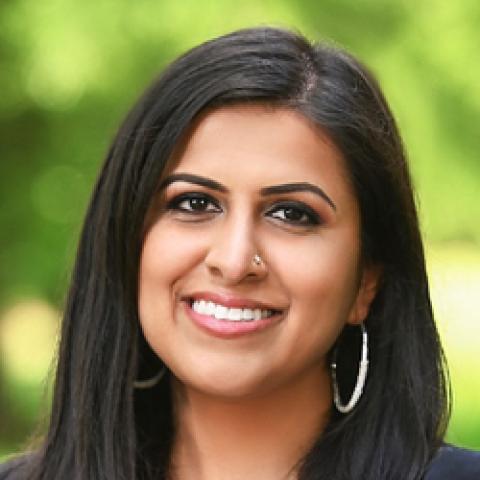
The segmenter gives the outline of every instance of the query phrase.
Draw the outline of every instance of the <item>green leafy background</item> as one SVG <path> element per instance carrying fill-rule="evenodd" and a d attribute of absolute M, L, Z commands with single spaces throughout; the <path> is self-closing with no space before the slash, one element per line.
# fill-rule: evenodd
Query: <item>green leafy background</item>
<path fill-rule="evenodd" d="M 400 126 L 411 161 L 426 246 L 435 312 L 450 365 L 455 405 L 447 439 L 461 445 L 480 449 L 480 384 L 478 350 L 480 343 L 480 142 L 479 130 L 480 108 L 480 2 L 476 0 L 446 1 L 330 0 L 247 0 L 241 1 L 171 0 L 1 0 L 0 11 L 0 458 L 23 448 L 40 420 L 48 415 L 51 382 L 59 319 L 82 218 L 96 173 L 119 121 L 152 78 L 170 61 L 186 49 L 205 40 L 240 27 L 266 25 L 296 28 L 312 39 L 326 39 L 342 45 L 366 62 L 380 79 Z"/>

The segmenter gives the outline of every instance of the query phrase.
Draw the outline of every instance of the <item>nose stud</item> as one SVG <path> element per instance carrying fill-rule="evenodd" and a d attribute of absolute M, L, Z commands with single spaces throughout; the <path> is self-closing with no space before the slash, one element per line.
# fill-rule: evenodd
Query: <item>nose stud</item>
<path fill-rule="evenodd" d="M 262 264 L 262 260 L 260 256 L 257 254 L 255 254 L 253 258 L 253 260 L 254 264 L 258 266 Z"/>

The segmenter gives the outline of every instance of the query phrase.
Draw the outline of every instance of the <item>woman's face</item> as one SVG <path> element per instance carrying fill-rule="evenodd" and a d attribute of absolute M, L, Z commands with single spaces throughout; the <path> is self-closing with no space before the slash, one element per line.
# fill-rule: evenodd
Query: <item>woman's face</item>
<path fill-rule="evenodd" d="M 209 394 L 234 397 L 262 394 L 311 376 L 329 376 L 326 355 L 345 324 L 364 320 L 375 291 L 376 277 L 372 270 L 360 270 L 360 222 L 358 205 L 347 175 L 344 159 L 327 135 L 292 110 L 260 106 L 229 106 L 204 114 L 195 124 L 185 142 L 177 149 L 172 168 L 162 181 L 162 187 L 152 206 L 141 258 L 139 280 L 139 313 L 142 330 L 150 346 L 184 385 Z M 253 260 L 257 253 L 264 263 L 257 266 Z"/>

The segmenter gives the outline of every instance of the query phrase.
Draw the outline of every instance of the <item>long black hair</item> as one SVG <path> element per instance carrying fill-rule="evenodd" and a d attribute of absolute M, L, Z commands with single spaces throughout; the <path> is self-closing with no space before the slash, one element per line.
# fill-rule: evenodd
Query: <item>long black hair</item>
<path fill-rule="evenodd" d="M 325 430 L 299 465 L 299 479 L 354 480 L 418 480 L 443 440 L 449 412 L 448 389 L 442 352 L 432 314 L 424 256 L 411 182 L 402 144 L 394 119 L 374 77 L 355 58 L 334 46 L 311 43 L 297 33 L 273 28 L 256 28 L 237 31 L 195 47 L 170 65 L 139 101 L 123 123 L 109 151 L 95 187 L 82 232 L 64 315 L 50 425 L 41 447 L 26 461 L 28 479 L 119 480 L 166 478 L 174 430 L 168 377 L 150 390 L 134 390 L 134 378 L 146 378 L 160 369 L 161 362 L 151 351 L 140 331 L 137 308 L 138 270 L 146 212 L 175 146 L 200 112 L 220 106 L 256 103 L 293 109 L 326 131 L 344 156 L 361 211 L 361 237 L 363 260 L 382 267 L 382 281 L 366 321 L 370 342 L 370 369 L 361 402 L 346 416 L 334 411 Z M 345 399 L 350 395 L 358 364 L 356 353 L 358 339 L 347 326 L 337 342 L 340 390 Z"/>

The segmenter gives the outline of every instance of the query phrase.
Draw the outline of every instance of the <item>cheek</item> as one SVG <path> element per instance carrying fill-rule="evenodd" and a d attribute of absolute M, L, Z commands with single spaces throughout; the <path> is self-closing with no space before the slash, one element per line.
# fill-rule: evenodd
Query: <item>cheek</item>
<path fill-rule="evenodd" d="M 168 332 L 169 321 L 173 318 L 173 311 L 176 305 L 176 293 L 179 289 L 182 277 L 196 265 L 202 256 L 202 246 L 187 236 L 181 234 L 174 229 L 165 225 L 159 221 L 150 230 L 145 237 L 140 263 L 139 277 L 138 307 L 140 323 L 148 342 L 156 350 L 155 345 L 160 337 Z"/>
<path fill-rule="evenodd" d="M 298 242 L 298 247 L 291 243 L 287 245 L 279 245 L 271 249 L 272 261 L 277 267 L 278 273 L 291 297 L 292 303 L 317 304 L 325 305 L 331 302 L 350 304 L 355 296 L 358 284 L 359 268 L 359 251 L 358 244 L 355 240 L 355 231 L 348 234 L 329 237 L 328 235 L 315 237 L 306 241 Z"/>
<path fill-rule="evenodd" d="M 173 285 L 183 274 L 199 261 L 203 254 L 204 249 L 199 241 L 191 236 L 183 234 L 178 229 L 172 228 L 158 221 L 146 235 L 142 251 L 140 266 L 140 277 L 139 281 L 140 289 L 155 286 Z"/>
<path fill-rule="evenodd" d="M 358 290 L 359 262 L 359 251 L 353 231 L 351 235 L 337 236 L 331 239 L 327 236 L 315 238 L 308 242 L 302 242 L 301 249 L 296 249 L 292 243 L 271 250 L 272 261 L 277 267 L 277 276 L 281 279 L 284 290 L 288 292 L 291 307 L 288 327 L 293 346 L 302 345 L 303 349 L 293 348 L 292 357 L 311 356 L 310 360 L 315 361 L 328 352 L 347 321 L 354 305 Z"/>

